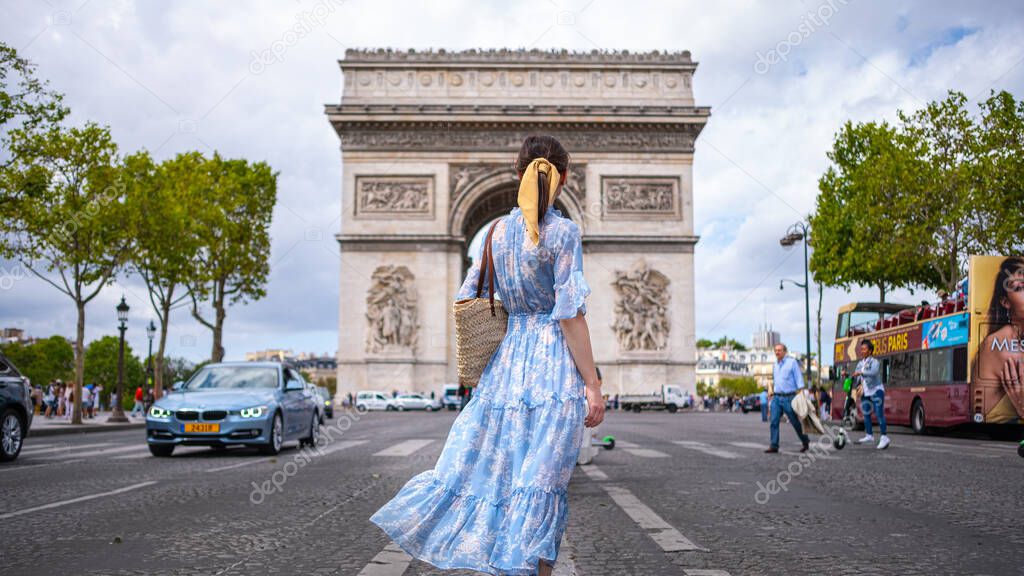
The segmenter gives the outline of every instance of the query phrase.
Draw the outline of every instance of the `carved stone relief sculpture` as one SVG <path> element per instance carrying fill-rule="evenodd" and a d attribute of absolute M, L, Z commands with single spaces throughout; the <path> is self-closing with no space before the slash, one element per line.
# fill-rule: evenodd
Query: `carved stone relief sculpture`
<path fill-rule="evenodd" d="M 610 219 L 647 219 L 651 218 L 672 219 L 681 218 L 679 183 L 678 177 L 644 177 L 622 176 L 603 176 L 602 181 L 602 205 L 604 216 Z"/>
<path fill-rule="evenodd" d="M 650 267 L 641 259 L 634 268 L 628 272 L 616 271 L 612 284 L 617 294 L 615 309 L 616 318 L 612 327 L 616 334 L 621 351 L 663 350 L 667 347 L 670 325 L 668 310 L 670 295 L 668 289 L 670 281 L 664 274 Z"/>
<path fill-rule="evenodd" d="M 356 177 L 356 193 L 355 216 L 365 218 L 381 217 L 392 218 L 431 218 L 433 214 L 434 181 L 432 176 L 365 176 L 361 175 Z"/>
<path fill-rule="evenodd" d="M 384 353 L 394 351 L 411 351 L 415 349 L 419 325 L 417 294 L 413 274 L 406 266 L 385 265 L 377 267 L 372 276 L 373 282 L 367 293 L 366 304 L 367 331 L 366 350 L 371 353 Z"/>

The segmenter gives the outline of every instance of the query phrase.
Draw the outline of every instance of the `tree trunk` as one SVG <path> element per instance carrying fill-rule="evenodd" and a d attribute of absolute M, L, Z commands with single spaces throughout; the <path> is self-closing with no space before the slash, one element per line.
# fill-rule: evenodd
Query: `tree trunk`
<path fill-rule="evenodd" d="M 886 292 L 884 283 L 880 283 L 878 284 L 879 292 L 879 302 L 883 303 L 887 300 L 885 300 Z"/>
<path fill-rule="evenodd" d="M 823 360 L 821 343 L 822 339 L 822 322 L 823 324 L 822 313 L 823 287 L 821 283 L 818 283 L 818 292 L 819 298 L 817 312 L 817 343 L 818 371 L 817 384 L 820 389 L 822 382 L 822 378 Z"/>
<path fill-rule="evenodd" d="M 85 303 L 79 299 L 76 301 L 77 315 L 76 335 L 75 348 L 75 372 L 73 390 L 73 406 L 71 424 L 82 424 L 82 390 L 84 378 L 84 346 L 85 324 Z"/>
<path fill-rule="evenodd" d="M 218 280 L 215 287 L 215 292 L 213 304 L 215 309 L 215 317 L 213 335 L 213 355 L 212 357 L 214 362 L 222 362 L 225 352 L 222 344 L 223 338 L 223 328 L 226 316 L 225 303 L 225 280 Z"/>
<path fill-rule="evenodd" d="M 162 319 L 160 330 L 160 336 L 156 358 L 154 360 L 154 396 L 157 400 L 162 397 L 164 372 L 164 357 L 169 320 L 170 301 L 166 300 L 162 305 L 161 313 Z"/>

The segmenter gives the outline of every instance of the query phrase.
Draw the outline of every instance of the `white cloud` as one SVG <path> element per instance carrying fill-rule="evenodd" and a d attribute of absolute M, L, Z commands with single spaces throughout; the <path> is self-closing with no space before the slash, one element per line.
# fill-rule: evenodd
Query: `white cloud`
<path fill-rule="evenodd" d="M 695 224 L 704 237 L 697 251 L 697 333 L 703 336 L 731 335 L 744 340 L 761 320 L 763 301 L 771 320 L 795 349 L 803 349 L 803 302 L 797 289 L 777 290 L 780 277 L 802 279 L 802 252 L 787 254 L 777 243 L 787 226 L 813 209 L 816 187 L 834 133 L 844 120 L 893 119 L 897 108 L 912 109 L 955 88 L 973 97 L 1004 87 L 1021 96 L 1024 21 L 1015 3 L 912 2 L 899 5 L 836 0 L 837 14 L 797 44 L 763 76 L 754 72 L 757 56 L 782 43 L 821 2 L 788 3 L 635 1 L 627 5 L 603 0 L 504 2 L 412 2 L 347 0 L 257 75 L 250 74 L 251 55 L 267 49 L 318 2 L 213 3 L 192 1 L 158 4 L 93 0 L 77 11 L 78 2 L 7 2 L 0 34 L 39 65 L 39 73 L 66 95 L 75 121 L 95 120 L 109 125 L 125 151 L 145 147 L 161 157 L 192 149 L 265 160 L 280 172 L 279 203 L 273 219 L 272 275 L 266 300 L 229 310 L 226 348 L 230 358 L 256 348 L 278 346 L 321 352 L 335 350 L 339 264 L 333 236 L 338 230 L 341 171 L 338 143 L 323 114 L 322 105 L 340 100 L 341 78 L 336 62 L 346 47 L 446 48 L 507 47 L 691 50 L 700 67 L 694 81 L 698 104 L 712 106 L 712 119 L 698 142 L 695 166 Z M 0 325 L 20 324 L 36 335 L 74 332 L 73 310 L 66 298 L 36 279 L 24 279 L 0 295 Z M 209 336 L 182 310 L 174 316 L 170 352 L 201 360 L 209 351 Z M 112 286 L 88 307 L 88 338 L 114 333 L 113 308 L 123 290 Z M 136 278 L 123 284 L 133 309 L 135 349 L 143 350 L 147 302 Z M 848 300 L 878 296 L 870 288 L 849 294 L 828 290 L 825 299 L 825 334 L 832 332 L 835 307 Z M 950 46 L 939 42 L 956 26 L 975 30 Z"/>

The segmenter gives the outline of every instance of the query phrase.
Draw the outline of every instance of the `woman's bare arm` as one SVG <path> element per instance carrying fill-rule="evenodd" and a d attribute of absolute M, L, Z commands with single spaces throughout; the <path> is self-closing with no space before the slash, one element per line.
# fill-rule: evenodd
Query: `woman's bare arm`
<path fill-rule="evenodd" d="M 585 316 L 580 313 L 575 318 L 559 320 L 560 325 L 577 368 L 584 380 L 589 412 L 585 421 L 586 427 L 594 427 L 602 422 L 604 415 L 604 402 L 600 389 L 601 384 L 598 379 L 594 361 L 588 325 Z"/>

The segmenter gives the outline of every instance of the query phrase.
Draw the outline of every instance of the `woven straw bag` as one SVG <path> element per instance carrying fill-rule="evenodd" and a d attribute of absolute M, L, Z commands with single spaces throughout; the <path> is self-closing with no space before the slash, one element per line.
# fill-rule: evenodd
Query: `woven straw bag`
<path fill-rule="evenodd" d="M 490 229 L 486 237 L 482 259 L 480 275 L 477 284 L 476 297 L 457 301 L 453 305 L 456 335 L 456 354 L 459 384 L 465 387 L 473 387 L 477 385 L 485 368 L 506 334 L 508 315 L 501 302 L 494 300 L 494 266 L 491 247 L 496 222 Z M 488 284 L 488 297 L 482 297 L 485 278 Z"/>

